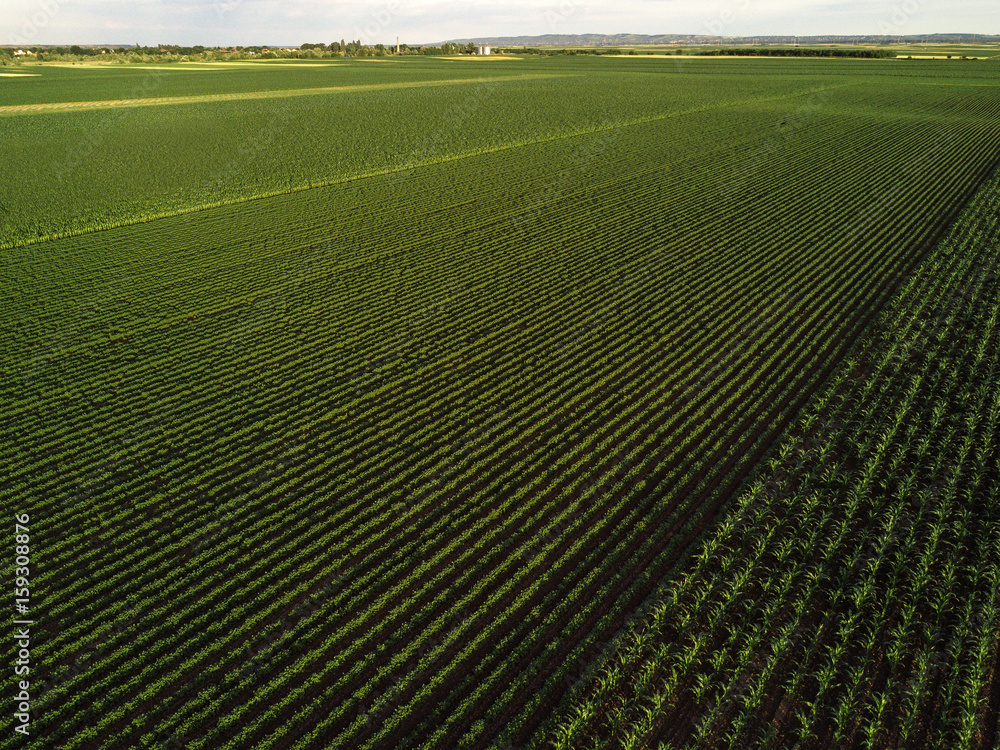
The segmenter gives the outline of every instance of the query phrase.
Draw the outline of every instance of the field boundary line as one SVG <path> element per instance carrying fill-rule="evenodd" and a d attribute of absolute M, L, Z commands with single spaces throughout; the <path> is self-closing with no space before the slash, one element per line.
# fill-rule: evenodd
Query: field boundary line
<path fill-rule="evenodd" d="M 456 85 L 471 83 L 493 83 L 511 80 L 523 80 L 574 77 L 579 74 L 567 73 L 541 73 L 531 74 L 424 81 L 408 81 L 388 83 L 363 84 L 237 93 L 204 94 L 200 95 L 72 102 L 57 102 L 1 106 L 0 116 L 12 116 L 59 112 L 68 112 L 164 105 L 171 105 L 285 98 L 346 92 L 369 91 Z"/>

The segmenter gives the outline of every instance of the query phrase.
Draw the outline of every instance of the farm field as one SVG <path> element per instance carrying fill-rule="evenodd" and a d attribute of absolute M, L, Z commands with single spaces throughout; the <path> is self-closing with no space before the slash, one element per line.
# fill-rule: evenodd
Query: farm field
<path fill-rule="evenodd" d="M 747 552 L 723 531 L 764 502 L 835 527 L 864 554 L 862 583 L 799 585 L 821 551 L 815 535 L 798 540 L 806 565 L 781 589 L 749 562 L 744 587 L 760 579 L 760 606 L 777 608 L 757 639 L 779 638 L 789 614 L 767 591 L 787 591 L 830 648 L 867 649 L 855 687 L 818 694 L 805 745 L 842 732 L 904 732 L 875 714 L 855 731 L 836 724 L 838 712 L 894 700 L 891 681 L 955 664 L 950 682 L 927 676 L 906 707 L 920 719 L 895 746 L 968 727 L 971 748 L 997 714 L 961 708 L 992 689 L 996 643 L 975 628 L 988 611 L 989 568 L 973 576 L 968 556 L 942 557 L 950 535 L 989 553 L 997 492 L 990 468 L 992 421 L 977 422 L 952 454 L 900 442 L 929 465 L 904 461 L 860 425 L 890 423 L 909 440 L 921 429 L 895 416 L 898 374 L 879 358 L 917 303 L 946 305 L 949 283 L 990 285 L 983 266 L 995 251 L 995 179 L 1000 157 L 1000 64 L 984 61 L 525 59 L 495 65 L 445 59 L 159 70 L 23 65 L 34 77 L 0 80 L 0 160 L 10 169 L 0 211 L 0 497 L 6 512 L 31 514 L 36 596 L 34 736 L 48 746 L 70 749 L 140 747 L 215 748 L 582 746 L 620 731 L 665 736 L 662 722 L 638 729 L 634 715 L 656 685 L 634 675 L 669 673 L 685 637 L 679 629 L 648 635 L 632 617 L 651 608 L 667 623 L 702 582 L 735 587 L 706 544 L 742 562 Z M 703 710 L 712 733 L 736 718 L 707 702 L 768 681 L 790 662 L 734 666 L 743 644 L 711 641 L 737 608 L 722 602 L 698 632 L 693 661 L 710 680 L 699 705 L 686 696 L 699 677 L 684 670 L 661 704 L 683 746 Z M 907 347 L 950 346 L 956 374 L 929 355 L 914 356 L 912 373 L 932 395 L 907 395 L 905 415 L 933 419 L 923 403 L 996 395 L 960 367 L 996 360 L 986 293 Z M 925 591 L 938 602 L 976 594 L 931 623 L 890 613 L 859 642 L 849 627 L 889 582 L 866 551 L 896 530 L 929 570 Z M 625 654 L 623 677 L 591 683 L 623 634 L 635 629 L 659 656 Z M 882 477 L 884 455 L 915 475 L 854 495 L 855 476 Z M 815 434 L 816 474 L 837 459 L 825 486 L 791 442 Z M 913 523 L 883 513 L 901 485 Z M 985 474 L 980 487 L 951 481 L 963 462 Z M 881 640 L 901 621 L 892 661 L 877 661 Z M 788 694 L 804 701 L 820 650 Z M 803 489 L 773 472 L 794 456 Z M 797 730 L 782 708 L 770 705 L 780 737 Z M 610 700 L 626 722 L 607 729 L 598 720 Z M 932 429 L 962 428 L 959 409 Z M 776 659 L 807 643 L 796 631 Z M 696 660 L 712 645 L 719 670 Z M 767 539 L 791 539 L 789 520 Z M 767 729 L 744 718 L 746 738 Z M 925 706 L 955 706 L 938 719 Z"/>
<path fill-rule="evenodd" d="M 657 119 L 665 121 L 708 108 L 728 114 L 726 107 L 768 107 L 756 147 L 770 150 L 770 142 L 811 122 L 817 102 L 810 94 L 823 92 L 827 113 L 840 103 L 856 108 L 868 105 L 873 118 L 888 116 L 877 105 L 888 82 L 895 102 L 911 99 L 907 113 L 928 100 L 927 83 L 995 86 L 997 64 L 980 60 L 961 67 L 959 61 L 791 61 L 695 60 L 598 60 L 530 57 L 497 65 L 470 60 L 390 60 L 384 63 L 263 64 L 191 70 L 189 66 L 77 66 L 23 65 L 33 76 L 0 81 L 0 154 L 10 188 L 0 200 L 0 247 L 126 224 L 197 208 L 402 170 L 425 163 Z M 114 106 L 123 102 L 172 100 L 177 106 Z M 103 108 L 78 109 L 84 103 L 106 102 Z M 218 101 L 232 95 L 250 95 L 244 100 Z"/>
<path fill-rule="evenodd" d="M 927 44 L 923 45 L 914 44 L 910 45 L 902 45 L 895 48 L 902 57 L 911 54 L 916 55 L 920 54 L 938 56 L 951 56 L 959 58 L 964 55 L 970 57 L 978 57 L 988 59 L 995 59 L 1000 57 L 1000 45 L 981 45 Z"/>
<path fill-rule="evenodd" d="M 1000 687 L 998 633 L 1000 626 L 1000 457 L 997 444 L 1000 392 L 998 363 L 1000 180 L 994 178 L 884 313 L 866 344 L 845 361 L 821 397 L 812 403 L 758 479 L 622 640 L 620 650 L 586 685 L 546 744 L 555 748 L 621 746 L 716 747 L 894 747 L 988 748 L 1000 744 Z"/>

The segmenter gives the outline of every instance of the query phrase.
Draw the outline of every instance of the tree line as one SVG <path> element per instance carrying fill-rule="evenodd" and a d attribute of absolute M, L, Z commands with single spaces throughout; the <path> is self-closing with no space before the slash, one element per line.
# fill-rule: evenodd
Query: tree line
<path fill-rule="evenodd" d="M 23 48 L 30 55 L 24 56 L 36 61 L 85 61 L 99 58 L 111 62 L 150 62 L 213 61 L 259 59 L 325 59 L 341 57 L 384 57 L 396 54 L 396 45 L 377 44 L 369 45 L 357 40 L 328 43 L 306 43 L 297 48 L 257 46 L 216 47 L 167 45 L 124 47 L 87 47 L 78 45 L 45 47 L 36 46 Z M 441 55 L 474 54 L 478 47 L 474 44 L 446 44 L 438 46 L 415 46 L 400 44 L 400 55 Z M 7 65 L 22 59 L 13 55 L 16 48 L 0 48 L 0 64 Z"/>

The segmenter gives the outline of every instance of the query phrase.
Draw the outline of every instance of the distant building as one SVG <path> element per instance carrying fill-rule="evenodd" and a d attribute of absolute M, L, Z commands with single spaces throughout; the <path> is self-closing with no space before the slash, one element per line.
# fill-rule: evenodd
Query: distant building
<path fill-rule="evenodd" d="M 487 55 L 487 56 L 491 54 L 490 47 L 489 45 L 480 45 L 478 49 L 478 54 L 481 55 Z"/>
<path fill-rule="evenodd" d="M 25 50 L 17 49 L 14 53 L 15 56 L 22 56 L 28 54 Z"/>

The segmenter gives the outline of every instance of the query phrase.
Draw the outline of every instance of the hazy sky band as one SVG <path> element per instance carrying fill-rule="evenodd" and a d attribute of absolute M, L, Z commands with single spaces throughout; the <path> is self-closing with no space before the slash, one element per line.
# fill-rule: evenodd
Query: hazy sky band
<path fill-rule="evenodd" d="M 394 42 L 397 36 L 409 43 L 432 43 L 454 38 L 587 33 L 697 34 L 731 36 L 778 35 L 918 35 L 938 33 L 1000 34 L 1000 3 L 995 0 L 844 0 L 840 2 L 811 2 L 799 0 L 708 0 L 700 3 L 681 0 L 488 0 L 375 0 L 368 2 L 324 0 L 1 0 L 0 5 L 0 44 L 126 44 L 235 45 L 274 44 L 289 45 L 357 38 L 369 44 Z"/>

